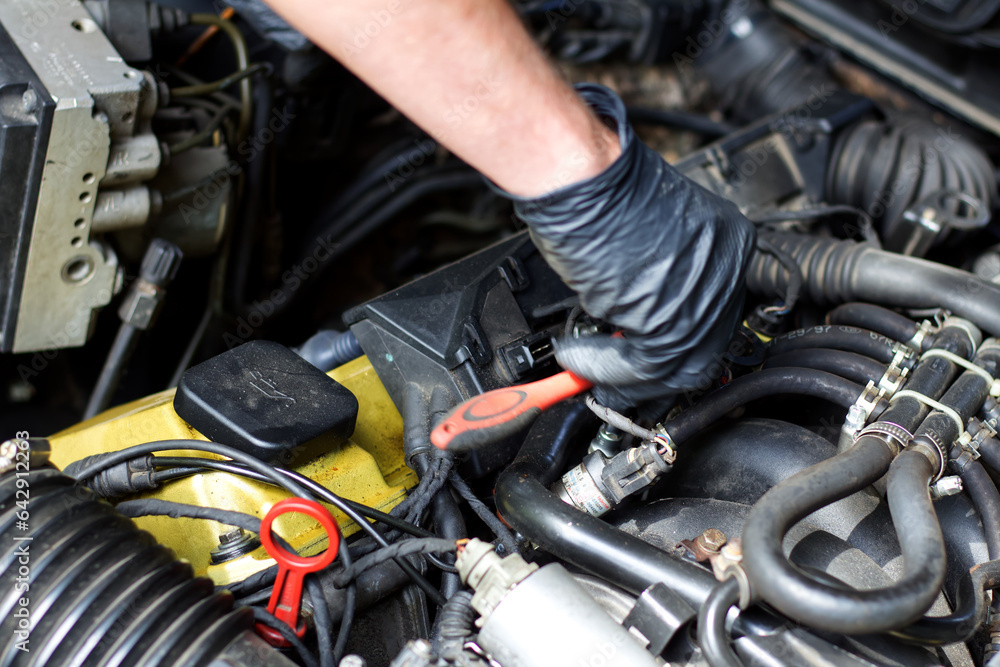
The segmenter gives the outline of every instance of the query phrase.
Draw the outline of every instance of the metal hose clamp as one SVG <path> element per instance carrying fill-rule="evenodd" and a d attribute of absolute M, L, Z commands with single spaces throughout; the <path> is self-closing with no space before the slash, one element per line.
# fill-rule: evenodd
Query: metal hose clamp
<path fill-rule="evenodd" d="M 878 388 L 882 390 L 886 398 L 891 398 L 901 387 L 908 375 L 909 369 L 902 364 L 913 352 L 907 353 L 902 350 L 897 350 L 892 361 L 887 368 L 885 372 L 878 382 Z"/>
<path fill-rule="evenodd" d="M 889 447 L 894 457 L 911 442 L 914 436 L 908 430 L 897 424 L 890 422 L 880 421 L 872 424 L 861 430 L 855 437 L 855 442 L 866 436 L 876 436 Z"/>
<path fill-rule="evenodd" d="M 925 319 L 919 324 L 916 332 L 912 338 L 905 342 L 906 345 L 918 351 L 921 349 L 924 342 L 929 335 L 936 332 L 936 329 L 930 320 Z"/>
<path fill-rule="evenodd" d="M 937 473 L 929 484 L 934 484 L 942 477 L 947 465 L 947 454 L 945 446 L 933 432 L 928 431 L 915 436 L 913 444 L 922 446 L 923 448 L 930 449 L 936 454 L 937 468 Z"/>
<path fill-rule="evenodd" d="M 885 391 L 875 385 L 874 381 L 869 381 L 853 405 L 849 408 L 843 428 L 854 438 L 871 416 L 878 403 L 885 395 Z"/>

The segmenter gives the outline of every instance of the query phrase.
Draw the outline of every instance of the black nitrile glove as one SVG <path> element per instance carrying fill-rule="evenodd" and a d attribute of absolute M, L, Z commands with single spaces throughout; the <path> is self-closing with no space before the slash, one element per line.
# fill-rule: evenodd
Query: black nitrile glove
<path fill-rule="evenodd" d="M 576 89 L 598 115 L 616 122 L 623 153 L 606 171 L 592 178 L 536 199 L 513 198 L 516 213 L 529 225 L 534 242 L 555 271 L 579 294 L 584 311 L 624 331 L 624 338 L 596 336 L 558 341 L 557 359 L 562 366 L 598 385 L 595 395 L 600 403 L 616 409 L 708 385 L 707 369 L 720 360 L 741 317 L 744 293 L 744 276 L 755 241 L 755 229 L 733 203 L 709 192 L 679 173 L 637 138 L 626 120 L 625 106 L 615 94 L 600 85 L 580 84 Z"/>

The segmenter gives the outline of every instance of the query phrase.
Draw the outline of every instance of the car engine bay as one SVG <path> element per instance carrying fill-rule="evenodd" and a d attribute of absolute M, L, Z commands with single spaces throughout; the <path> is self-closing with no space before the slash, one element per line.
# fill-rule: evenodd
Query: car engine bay
<path fill-rule="evenodd" d="M 614 411 L 555 360 L 560 341 L 615 332 L 590 314 L 542 255 L 509 200 L 258 0 L 0 0 L 0 606 L 0 666 L 615 667 L 1000 666 L 1000 229 L 991 219 L 1000 201 L 1000 2 L 991 0 L 518 0 L 512 4 L 569 81 L 603 84 L 620 95 L 638 136 L 696 185 L 734 203 L 757 229 L 740 326 L 692 391 Z M 355 34 L 361 50 L 403 6 L 395 0 Z M 447 118 L 457 127 L 480 106 L 471 96 Z"/>

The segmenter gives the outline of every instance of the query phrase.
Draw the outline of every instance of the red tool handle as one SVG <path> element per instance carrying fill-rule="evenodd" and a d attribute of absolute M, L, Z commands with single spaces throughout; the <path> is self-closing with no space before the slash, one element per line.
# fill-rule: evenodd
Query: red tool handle
<path fill-rule="evenodd" d="M 500 440 L 526 427 L 543 411 L 557 403 L 591 388 L 593 384 L 565 370 L 553 376 L 536 382 L 494 390 L 468 400 L 453 409 L 447 416 L 431 433 L 431 441 L 438 448 L 453 451 L 472 449 Z"/>
<path fill-rule="evenodd" d="M 305 575 L 325 568 L 331 564 L 337 555 L 340 539 L 339 529 L 335 519 L 325 507 L 317 502 L 301 498 L 287 498 L 275 504 L 262 521 L 260 539 L 267 552 L 277 562 L 278 570 L 267 610 L 290 627 L 301 638 L 307 629 L 299 617 L 304 579 Z M 316 519 L 328 535 L 328 546 L 325 552 L 316 556 L 306 557 L 290 552 L 275 542 L 271 529 L 273 521 L 279 516 L 286 513 L 301 513 Z M 285 647 L 290 645 L 277 630 L 260 623 L 256 624 L 257 633 L 274 646 Z"/>

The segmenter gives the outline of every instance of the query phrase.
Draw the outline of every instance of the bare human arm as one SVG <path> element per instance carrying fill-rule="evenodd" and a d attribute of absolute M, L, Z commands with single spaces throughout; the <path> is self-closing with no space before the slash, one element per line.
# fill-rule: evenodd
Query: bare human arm
<path fill-rule="evenodd" d="M 443 145 L 506 190 L 521 197 L 535 197 L 601 173 L 620 155 L 617 134 L 604 125 L 560 76 L 533 41 L 506 0 L 267 0 L 286 20 L 338 60 Z"/>
<path fill-rule="evenodd" d="M 735 206 L 684 177 L 636 137 L 628 123 L 625 105 L 611 90 L 588 83 L 571 89 L 537 48 L 506 0 L 267 0 L 295 26 L 337 58 L 416 123 L 507 192 L 517 216 L 531 228 L 533 242 L 562 280 L 579 295 L 582 308 L 589 314 L 625 334 L 619 338 L 604 334 L 558 340 L 555 359 L 564 367 L 596 384 L 595 396 L 602 404 L 622 409 L 707 385 L 742 315 L 745 272 L 754 243 L 754 227 Z M 600 119 L 609 119 L 617 131 L 609 130 Z"/>

